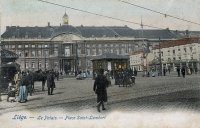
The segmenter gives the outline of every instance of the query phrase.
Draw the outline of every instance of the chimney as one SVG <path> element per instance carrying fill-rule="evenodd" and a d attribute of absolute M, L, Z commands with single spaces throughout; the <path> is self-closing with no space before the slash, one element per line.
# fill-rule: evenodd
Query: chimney
<path fill-rule="evenodd" d="M 48 28 L 50 26 L 50 22 L 48 22 Z"/>

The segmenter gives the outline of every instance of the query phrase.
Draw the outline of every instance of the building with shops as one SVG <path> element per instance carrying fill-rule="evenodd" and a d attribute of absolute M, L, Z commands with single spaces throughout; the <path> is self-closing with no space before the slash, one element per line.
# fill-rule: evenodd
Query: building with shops
<path fill-rule="evenodd" d="M 19 58 L 16 62 L 20 64 L 22 70 L 26 70 L 26 69 L 35 71 L 41 69 L 43 70 L 48 69 L 52 69 L 57 70 L 61 72 L 75 72 L 79 70 L 92 70 L 92 64 L 91 59 L 95 56 L 100 55 L 104 53 L 115 53 L 119 55 L 128 55 L 134 51 L 141 50 L 145 46 L 149 45 L 154 46 L 159 43 L 159 37 L 163 40 L 174 40 L 183 36 L 187 36 L 184 34 L 182 35 L 178 32 L 167 29 L 161 30 L 138 30 L 132 29 L 126 26 L 75 26 L 69 25 L 68 15 L 65 13 L 63 17 L 63 21 L 62 25 L 56 26 L 51 26 L 49 22 L 47 26 L 41 27 L 36 26 L 32 27 L 8 26 L 6 27 L 6 31 L 1 35 L 2 39 L 2 46 L 3 48 L 14 52 L 18 54 Z"/>
<path fill-rule="evenodd" d="M 150 53 L 148 53 L 146 57 L 144 57 L 144 53 L 143 51 L 135 52 L 134 54 L 130 55 L 130 67 L 134 68 L 139 71 L 143 71 L 145 67 L 148 68 L 148 71 L 154 69 L 158 71 L 159 71 L 160 68 L 164 69 L 163 68 L 172 70 L 176 71 L 176 68 L 179 67 L 185 67 L 194 71 L 200 69 L 199 65 L 200 61 L 200 37 L 192 37 L 188 38 L 184 38 L 171 41 L 166 41 L 162 42 L 158 45 L 153 48 Z"/>
<path fill-rule="evenodd" d="M 198 37 L 192 37 L 190 38 L 185 38 L 177 40 L 171 41 L 167 41 L 160 44 L 160 46 L 155 47 L 153 50 L 154 58 L 158 60 L 159 58 L 159 52 L 160 54 L 161 52 L 161 57 L 162 67 L 167 69 L 170 68 L 174 70 L 176 70 L 177 67 L 185 67 L 194 70 L 200 69 L 199 65 L 200 59 L 200 38 Z M 160 52 L 159 51 L 160 48 Z"/>
<path fill-rule="evenodd" d="M 149 52 L 147 53 L 143 51 L 135 51 L 134 53 L 130 55 L 130 68 L 134 70 L 141 71 L 145 71 L 149 70 L 148 68 L 150 67 L 147 67 L 151 64 L 154 58 L 154 56 L 152 52 Z"/>
<path fill-rule="evenodd" d="M 130 54 L 130 65 L 131 69 L 133 69 L 139 71 L 143 71 L 144 69 L 143 70 L 144 66 L 144 59 L 143 61 L 144 56 L 144 52 L 142 51 L 138 51 L 134 52 L 131 56 Z"/>

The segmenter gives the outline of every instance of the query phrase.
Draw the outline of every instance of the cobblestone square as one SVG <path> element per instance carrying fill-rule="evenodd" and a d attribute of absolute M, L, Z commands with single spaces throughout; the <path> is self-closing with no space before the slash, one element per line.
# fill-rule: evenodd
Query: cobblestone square
<path fill-rule="evenodd" d="M 199 98 L 199 90 L 200 80 L 198 75 L 192 75 L 185 78 L 173 76 L 153 77 L 136 77 L 136 84 L 131 87 L 119 87 L 116 85 L 114 85 L 114 80 L 112 80 L 112 85 L 107 89 L 108 93 L 108 102 L 106 105 L 108 109 L 104 112 L 107 113 L 114 111 L 158 111 L 169 110 L 182 109 L 190 111 L 199 111 L 199 107 L 200 103 Z M 46 90 L 42 91 L 41 83 L 36 83 L 35 93 L 31 96 L 28 97 L 28 103 L 8 102 L 6 100 L 6 95 L 2 95 L 2 100 L 4 100 L 0 102 L 0 113 L 8 113 L 13 111 L 17 111 L 26 110 L 36 112 L 41 112 L 46 110 L 59 111 L 73 112 L 85 110 L 89 110 L 96 113 L 96 96 L 92 89 L 94 81 L 90 78 L 83 80 L 77 80 L 74 78 L 64 78 L 56 82 L 56 88 L 54 91 L 54 95 L 47 95 L 47 87 Z"/>

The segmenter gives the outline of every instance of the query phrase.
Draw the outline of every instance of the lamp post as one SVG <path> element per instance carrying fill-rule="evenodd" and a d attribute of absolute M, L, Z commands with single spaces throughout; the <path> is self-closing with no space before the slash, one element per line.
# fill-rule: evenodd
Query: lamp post
<path fill-rule="evenodd" d="M 46 52 L 47 54 L 47 45 L 44 46 L 44 51 L 45 63 L 45 72 L 47 67 L 46 66 L 46 60 L 47 62 L 46 58 L 47 60 L 46 56 L 47 58 Z"/>
<path fill-rule="evenodd" d="M 159 38 L 159 75 L 163 76 L 162 75 L 162 66 L 161 53 L 161 45 L 160 36 Z"/>
<path fill-rule="evenodd" d="M 79 75 L 78 74 L 78 43 L 76 41 L 75 46 L 75 76 Z"/>

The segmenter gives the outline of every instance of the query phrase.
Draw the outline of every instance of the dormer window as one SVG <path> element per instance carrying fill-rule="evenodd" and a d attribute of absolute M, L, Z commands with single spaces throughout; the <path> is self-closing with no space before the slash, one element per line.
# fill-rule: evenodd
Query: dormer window
<path fill-rule="evenodd" d="M 41 33 L 39 33 L 38 37 L 40 40 L 41 36 Z"/>
<path fill-rule="evenodd" d="M 26 32 L 25 38 L 28 38 L 28 33 Z"/>

